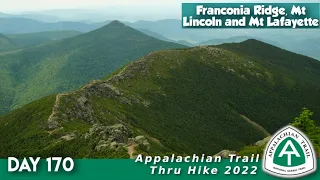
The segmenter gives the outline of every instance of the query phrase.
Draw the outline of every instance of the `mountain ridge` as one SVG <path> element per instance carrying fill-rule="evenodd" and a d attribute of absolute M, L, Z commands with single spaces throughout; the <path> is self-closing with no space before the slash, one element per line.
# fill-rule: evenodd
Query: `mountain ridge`
<path fill-rule="evenodd" d="M 183 40 L 196 44 L 212 39 L 223 43 L 229 42 L 228 38 L 235 36 L 250 36 L 284 48 L 288 50 L 298 52 L 305 55 L 310 56 L 319 60 L 319 47 L 316 39 L 320 39 L 319 33 L 319 29 L 309 29 L 308 31 L 300 30 L 290 31 L 292 30 L 274 30 L 266 29 L 257 31 L 253 29 L 249 30 L 232 30 L 220 29 L 210 30 L 192 29 L 194 30 L 183 29 L 180 25 L 181 20 L 175 19 L 163 19 L 165 20 L 153 21 L 147 21 L 125 22 L 124 23 L 136 29 L 146 29 L 172 40 L 176 41 Z M 88 32 L 101 27 L 109 23 L 109 20 L 98 23 L 90 23 L 74 21 L 65 21 L 49 23 L 41 22 L 26 18 L 14 18 L 12 19 L 8 18 L 0 18 L 0 33 L 15 33 L 38 32 L 52 30 L 74 30 L 82 32 Z M 181 42 L 185 45 L 190 46 L 190 43 Z"/>
<path fill-rule="evenodd" d="M 37 154 L 45 157 L 56 155 L 82 158 L 87 157 L 128 157 L 138 153 L 149 154 L 166 154 L 173 153 L 182 154 L 199 153 L 214 154 L 224 149 L 240 150 L 245 146 L 264 138 L 267 132 L 272 133 L 292 121 L 296 114 L 303 106 L 307 106 L 318 114 L 320 107 L 318 103 L 320 99 L 320 85 L 318 81 L 312 82 L 297 77 L 307 73 L 304 77 L 320 78 L 319 74 L 307 71 L 315 64 L 314 70 L 320 71 L 320 66 L 315 60 L 279 49 L 275 49 L 278 54 L 271 54 L 261 53 L 262 48 L 271 50 L 275 47 L 254 40 L 250 40 L 243 43 L 237 43 L 220 46 L 201 46 L 190 48 L 157 51 L 149 53 L 135 61 L 131 62 L 104 79 L 93 81 L 79 89 L 63 95 L 59 95 L 59 102 L 56 107 L 57 96 L 49 96 L 18 109 L 1 119 L 0 126 L 0 156 L 13 155 L 28 155 Z M 292 62 L 299 61 L 305 66 L 283 68 L 284 63 Z M 20 150 L 16 147 L 21 141 L 25 142 Z M 271 57 L 270 61 L 275 63 L 271 65 L 265 60 Z M 272 57 L 280 57 L 281 61 L 275 61 Z M 287 73 L 298 69 L 297 74 Z M 248 117 L 252 122 L 246 121 L 243 116 Z M 9 141 L 15 138 L 15 142 Z"/>

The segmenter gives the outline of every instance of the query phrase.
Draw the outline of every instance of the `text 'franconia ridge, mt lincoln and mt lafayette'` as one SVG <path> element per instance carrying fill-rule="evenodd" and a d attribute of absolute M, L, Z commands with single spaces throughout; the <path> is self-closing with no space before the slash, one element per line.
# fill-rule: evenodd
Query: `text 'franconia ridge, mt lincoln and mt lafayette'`
<path fill-rule="evenodd" d="M 317 6 L 310 6 L 310 4 L 285 4 L 281 5 L 275 4 L 271 5 L 235 4 L 227 4 L 223 7 L 216 7 L 215 4 L 195 4 L 187 3 L 183 4 L 182 27 L 218 27 L 231 28 L 238 27 L 255 28 L 259 27 L 268 28 L 273 28 L 277 27 L 282 28 L 319 28 L 319 4 L 313 3 Z"/>

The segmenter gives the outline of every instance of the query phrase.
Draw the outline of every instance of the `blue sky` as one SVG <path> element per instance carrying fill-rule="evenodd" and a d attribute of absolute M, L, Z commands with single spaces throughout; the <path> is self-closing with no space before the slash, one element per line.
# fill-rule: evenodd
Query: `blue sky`
<path fill-rule="evenodd" d="M 203 1 L 197 0 L 0 0 L 1 4 L 0 11 L 5 12 L 9 12 L 28 11 L 33 10 L 35 11 L 53 9 L 71 9 L 69 8 L 76 9 L 99 9 L 108 7 L 113 6 L 126 6 L 126 8 L 131 7 L 135 7 L 140 6 L 140 10 L 143 8 L 154 9 L 154 11 L 157 6 L 163 10 L 167 7 L 172 8 L 179 8 L 182 1 L 183 2 L 294 2 L 300 2 L 295 0 L 281 0 L 283 1 L 275 0 L 253 0 L 239 1 L 233 0 L 235 1 L 223 0 L 201 0 Z M 320 2 L 320 0 L 308 0 L 308 2 Z M 301 3 L 305 0 L 300 0 Z"/>

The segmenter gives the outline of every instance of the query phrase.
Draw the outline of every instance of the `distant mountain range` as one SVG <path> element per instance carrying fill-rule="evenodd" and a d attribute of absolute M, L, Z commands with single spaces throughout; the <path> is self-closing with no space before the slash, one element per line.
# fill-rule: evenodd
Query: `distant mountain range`
<path fill-rule="evenodd" d="M 320 29 L 309 30 L 293 29 L 288 30 L 284 29 L 271 29 L 273 30 L 265 29 L 236 29 L 238 30 L 230 29 L 182 29 L 180 20 L 172 19 L 165 19 L 167 20 L 151 21 L 138 21 L 133 23 L 129 22 L 122 22 L 127 25 L 159 39 L 167 41 L 176 42 L 189 46 L 193 46 L 201 44 L 208 44 L 212 43 L 212 45 L 230 42 L 230 39 L 234 39 L 238 37 L 245 37 L 258 39 L 278 46 L 282 48 L 316 58 L 320 57 L 319 45 Z M 88 32 L 104 26 L 111 21 L 106 21 L 98 23 L 80 22 L 65 21 L 59 22 L 42 22 L 26 18 L 22 16 L 16 17 L 10 17 L 0 18 L 0 33 L 7 34 L 13 34 L 63 30 L 70 31 Z"/>
<path fill-rule="evenodd" d="M 248 36 L 233 36 L 233 37 L 222 39 L 212 39 L 208 41 L 201 42 L 195 45 L 218 45 L 226 43 L 238 43 L 251 39 L 255 39 L 255 38 Z M 273 45 L 278 47 L 282 47 L 281 44 L 280 44 L 275 41 L 274 41 L 267 39 L 256 38 L 257 40 Z M 193 46 L 195 46 L 194 44 Z"/>
<path fill-rule="evenodd" d="M 89 24 L 81 22 L 66 22 L 68 21 L 50 23 L 42 22 L 26 18 L 15 17 L 12 17 L 8 18 L 0 18 L 0 33 L 7 34 L 11 34 L 30 33 L 47 31 L 68 30 L 84 32 L 92 31 L 93 30 L 101 27 L 106 24 Z"/>
<path fill-rule="evenodd" d="M 47 95 L 71 90 L 77 88 L 91 80 L 98 79 L 111 73 L 122 66 L 144 55 L 156 50 L 186 47 L 182 45 L 159 40 L 138 31 L 117 21 L 113 21 L 107 25 L 88 33 L 78 35 L 73 37 L 51 42 L 13 51 L 0 53 L 0 77 L 2 86 L 0 88 L 1 102 L 0 100 L 1 107 L 0 112 L 1 114 Z M 10 35 L 9 37 L 22 41 L 26 40 L 27 35 Z M 48 32 L 42 37 L 48 37 Z M 32 33 L 27 36 L 32 37 Z"/>
<path fill-rule="evenodd" d="M 0 18 L 26 18 L 42 22 L 56 22 L 61 21 L 58 17 L 49 15 L 41 14 L 37 13 L 21 14 L 17 15 L 4 13 L 0 13 Z"/>
<path fill-rule="evenodd" d="M 30 96 L 34 99 L 43 95 L 75 88 L 88 80 L 106 76 L 113 71 L 110 76 L 91 82 L 75 91 L 45 97 L 19 108 L 0 118 L 0 157 L 13 156 L 17 157 L 34 156 L 48 157 L 57 156 L 70 156 L 76 158 L 124 158 L 133 157 L 139 153 L 153 155 L 160 155 L 172 153 L 181 154 L 215 154 L 224 149 L 239 150 L 275 132 L 281 127 L 288 124 L 299 112 L 302 107 L 307 106 L 319 115 L 320 111 L 320 62 L 314 59 L 284 50 L 266 43 L 252 39 L 239 43 L 232 43 L 215 46 L 201 46 L 190 48 L 152 38 L 118 22 L 113 22 L 103 28 L 71 38 L 1 57 L 6 59 L 6 68 L 0 71 L 12 76 L 0 78 L 16 80 L 6 83 L 19 86 L 11 88 L 18 90 L 12 96 L 21 103 L 32 99 L 23 99 Z M 170 49 L 149 53 L 153 49 Z M 25 57 L 17 62 L 16 57 Z M 127 62 L 131 62 L 121 68 L 119 67 Z M 132 62 L 137 57 L 144 56 Z M 12 72 L 3 71 L 8 69 Z"/>
<path fill-rule="evenodd" d="M 198 45 L 217 45 L 225 43 L 237 43 L 245 41 L 249 39 L 252 39 L 252 37 L 246 36 L 236 36 L 232 37 L 223 39 L 213 39 L 199 43 Z"/>

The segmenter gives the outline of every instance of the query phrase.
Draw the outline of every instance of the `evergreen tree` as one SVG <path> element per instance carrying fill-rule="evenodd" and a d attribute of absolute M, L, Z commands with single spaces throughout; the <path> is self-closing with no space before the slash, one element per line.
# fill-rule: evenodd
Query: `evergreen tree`
<path fill-rule="evenodd" d="M 311 119 L 314 115 L 315 114 L 308 109 L 304 107 L 300 115 L 294 119 L 293 123 L 290 124 L 295 127 L 296 127 L 302 131 L 308 136 L 312 143 L 318 155 L 320 155 L 320 128 L 316 126 L 315 121 Z"/>

